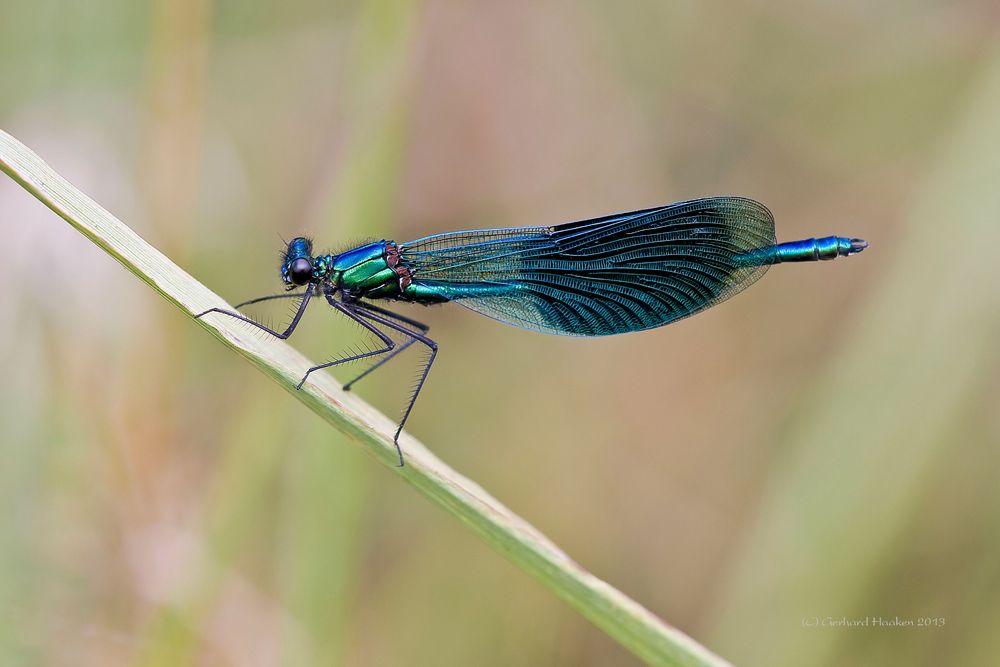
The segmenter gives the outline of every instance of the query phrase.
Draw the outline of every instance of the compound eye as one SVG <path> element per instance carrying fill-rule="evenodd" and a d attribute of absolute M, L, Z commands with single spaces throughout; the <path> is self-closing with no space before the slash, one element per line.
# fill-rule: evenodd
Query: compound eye
<path fill-rule="evenodd" d="M 301 286 L 307 284 L 311 278 L 312 270 L 312 266 L 310 261 L 304 258 L 298 258 L 292 262 L 289 268 L 289 275 L 292 282 L 296 285 Z"/>

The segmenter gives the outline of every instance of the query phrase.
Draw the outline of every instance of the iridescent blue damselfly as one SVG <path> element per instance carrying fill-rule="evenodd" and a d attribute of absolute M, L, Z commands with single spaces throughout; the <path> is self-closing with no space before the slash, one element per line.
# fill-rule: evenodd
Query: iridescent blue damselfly
<path fill-rule="evenodd" d="M 289 326 L 280 332 L 239 313 L 213 307 L 197 316 L 215 312 L 236 318 L 284 340 L 296 329 L 310 301 L 319 298 L 369 331 L 381 342 L 381 347 L 309 368 L 297 387 L 318 370 L 361 359 L 380 357 L 371 367 L 343 386 L 345 390 L 416 342 L 427 347 L 429 354 L 393 438 L 402 466 L 403 456 L 398 440 L 437 354 L 438 345 L 427 336 L 428 326 L 375 304 L 395 301 L 427 305 L 453 302 L 502 322 L 544 333 L 590 337 L 626 333 L 659 327 L 709 308 L 741 291 L 760 278 L 773 263 L 827 260 L 862 252 L 869 244 L 861 239 L 832 236 L 776 244 L 773 216 L 763 204 L 741 197 L 710 197 L 554 226 L 462 231 L 432 235 L 405 244 L 385 239 L 335 254 L 314 254 L 311 240 L 301 237 L 291 240 L 282 257 L 280 272 L 287 292 L 245 301 L 235 308 L 277 299 L 302 299 Z M 389 334 L 403 335 L 405 341 L 398 345 Z"/>

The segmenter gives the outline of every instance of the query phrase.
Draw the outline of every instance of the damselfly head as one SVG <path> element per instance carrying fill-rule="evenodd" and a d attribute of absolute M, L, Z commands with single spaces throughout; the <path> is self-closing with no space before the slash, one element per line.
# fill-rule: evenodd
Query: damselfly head
<path fill-rule="evenodd" d="M 284 255 L 281 267 L 281 274 L 283 282 L 291 288 L 308 284 L 313 276 L 312 241 L 303 237 L 297 237 L 290 242 Z"/>

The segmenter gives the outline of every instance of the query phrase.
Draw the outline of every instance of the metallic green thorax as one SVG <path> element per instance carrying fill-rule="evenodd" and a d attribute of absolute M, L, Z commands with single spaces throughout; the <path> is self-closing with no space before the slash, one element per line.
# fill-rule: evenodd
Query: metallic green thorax
<path fill-rule="evenodd" d="M 382 241 L 367 244 L 337 255 L 316 258 L 316 262 L 327 261 L 329 265 L 328 279 L 347 295 L 356 297 L 385 298 L 399 293 L 399 276 L 387 261 L 387 251 L 389 243 Z"/>
<path fill-rule="evenodd" d="M 308 281 L 315 285 L 330 284 L 342 293 L 347 300 L 368 299 L 392 299 L 428 303 L 438 303 L 451 300 L 455 295 L 434 286 L 416 284 L 413 280 L 413 270 L 401 261 L 399 246 L 393 241 L 381 241 L 365 244 L 342 253 L 311 256 L 312 244 L 309 239 L 298 237 L 291 242 L 284 258 L 281 270 L 282 279 L 288 286 L 301 285 Z M 303 261 L 309 273 L 305 276 L 301 275 Z"/>
<path fill-rule="evenodd" d="M 412 278 L 413 272 L 401 263 L 397 245 L 392 241 L 382 241 L 364 245 L 338 255 L 330 255 L 316 258 L 315 264 L 327 263 L 329 267 L 325 276 L 331 281 L 349 298 L 394 299 L 424 303 L 438 303 L 451 300 L 452 296 L 432 286 L 415 283 Z"/>

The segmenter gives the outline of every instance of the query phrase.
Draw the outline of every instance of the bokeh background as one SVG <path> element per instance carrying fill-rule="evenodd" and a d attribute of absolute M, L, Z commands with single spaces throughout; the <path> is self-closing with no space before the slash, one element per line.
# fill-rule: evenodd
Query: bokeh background
<path fill-rule="evenodd" d="M 578 561 L 737 665 L 986 665 L 1000 653 L 1000 268 L 1000 13 L 995 2 L 549 2 L 166 0 L 32 1 L 0 6 L 0 124 L 202 281 L 233 302 L 276 290 L 279 240 L 304 232 L 335 248 L 365 237 L 405 240 L 448 229 L 549 224 L 710 194 L 742 194 L 769 204 L 784 240 L 838 233 L 866 237 L 872 248 L 850 261 L 777 267 L 752 289 L 718 308 L 664 329 L 603 340 L 561 339 L 506 327 L 456 307 L 419 310 L 443 350 L 409 425 L 411 432 L 546 533 Z M 384 469 L 5 178 L 0 183 L 0 370 L 0 663 L 9 664 L 619 665 L 635 659 Z M 292 342 L 315 358 L 333 356 L 359 336 L 317 307 Z M 414 353 L 359 385 L 360 394 L 395 416 L 420 359 Z M 930 627 L 879 626 L 897 619 Z"/>

